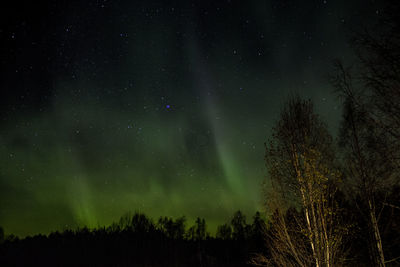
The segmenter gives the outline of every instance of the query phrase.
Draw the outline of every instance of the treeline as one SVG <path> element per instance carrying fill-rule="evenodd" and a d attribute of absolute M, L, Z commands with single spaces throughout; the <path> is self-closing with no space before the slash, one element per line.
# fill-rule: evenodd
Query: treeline
<path fill-rule="evenodd" d="M 258 253 L 267 254 L 264 237 L 267 227 L 264 220 L 259 212 L 254 215 L 251 223 L 247 224 L 245 215 L 238 210 L 233 216 L 230 222 L 219 226 L 215 236 L 210 234 L 207 230 L 207 225 L 205 219 L 197 218 L 193 226 L 187 227 L 185 217 L 175 218 L 161 217 L 155 222 L 142 213 L 128 214 L 122 217 L 119 222 L 106 227 L 91 229 L 85 227 L 74 230 L 66 230 L 62 232 L 54 232 L 47 235 L 37 235 L 21 239 L 12 235 L 7 236 L 0 246 L 0 266 L 248 266 L 252 255 Z"/>
<path fill-rule="evenodd" d="M 271 212 L 268 221 L 258 212 L 253 216 L 251 223 L 248 223 L 243 213 L 238 211 L 233 215 L 229 223 L 218 226 L 214 236 L 207 231 L 207 222 L 203 219 L 197 218 L 192 226 L 188 227 L 185 217 L 175 218 L 161 217 L 155 222 L 143 213 L 125 214 L 119 221 L 107 227 L 68 229 L 61 232 L 53 232 L 48 235 L 39 234 L 21 239 L 13 235 L 4 236 L 4 231 L 0 227 L 0 266 L 252 266 L 256 263 L 274 266 L 283 266 L 274 261 L 281 252 L 288 266 L 299 266 L 291 263 L 295 258 L 282 244 L 285 240 L 278 233 L 286 233 L 299 256 L 305 258 L 313 255 L 306 231 L 301 231 L 299 225 L 306 225 L 305 221 L 301 219 L 304 215 L 304 208 L 289 207 L 280 214 L 284 205 Z M 356 195 L 354 200 L 343 193 L 344 189 L 335 191 L 336 215 L 341 220 L 335 222 L 336 231 L 343 234 L 343 238 L 338 243 L 344 251 L 335 262 L 345 266 L 375 266 L 371 253 L 370 227 L 363 212 L 353 201 L 360 201 Z M 385 256 L 396 258 L 400 250 L 400 186 L 395 186 L 389 191 L 376 195 L 375 202 L 387 204 L 379 213 L 379 225 Z M 396 260 L 385 264 L 389 266 L 396 266 L 400 263 Z M 269 198 L 267 202 L 275 199 Z M 308 266 L 314 266 L 313 262 Z"/>

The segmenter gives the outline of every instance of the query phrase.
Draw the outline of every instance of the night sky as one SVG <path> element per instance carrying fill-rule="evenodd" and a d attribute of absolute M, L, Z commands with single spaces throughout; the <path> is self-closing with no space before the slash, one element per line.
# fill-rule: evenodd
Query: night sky
<path fill-rule="evenodd" d="M 156 219 L 160 216 L 186 216 L 190 225 L 197 216 L 206 218 L 211 232 L 219 224 L 228 222 L 234 211 L 241 209 L 248 217 L 261 208 L 261 183 L 266 175 L 264 163 L 264 144 L 285 100 L 290 94 L 298 93 L 303 97 L 312 99 L 318 112 L 335 135 L 340 119 L 340 105 L 328 80 L 335 57 L 350 63 L 354 55 L 347 41 L 349 34 L 373 23 L 380 15 L 381 6 L 379 2 L 368 0 L 349 1 L 317 0 L 213 1 L 54 1 L 21 1 L 1 8 L 0 41 L 0 224 L 6 232 L 23 236 L 86 225 L 93 227 L 110 224 L 128 211 L 141 211 Z"/>

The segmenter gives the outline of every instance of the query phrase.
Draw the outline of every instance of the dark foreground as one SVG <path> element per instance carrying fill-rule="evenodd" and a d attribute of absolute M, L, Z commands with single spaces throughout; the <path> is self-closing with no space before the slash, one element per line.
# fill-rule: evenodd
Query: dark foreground
<path fill-rule="evenodd" d="M 114 224 L 109 227 L 90 230 L 85 228 L 72 231 L 56 232 L 47 236 L 39 235 L 22 239 L 10 236 L 0 245 L 0 266 L 161 266 L 165 267 L 172 266 L 250 266 L 249 262 L 255 253 L 266 253 L 265 242 L 263 237 L 266 227 L 258 212 L 252 224 L 247 224 L 243 213 L 237 212 L 230 224 L 219 226 L 216 237 L 212 237 L 207 233 L 205 221 L 198 218 L 194 226 L 186 230 L 184 217 L 175 220 L 165 217 L 159 218 L 158 223 L 154 223 L 143 214 L 136 214 L 123 217 L 118 224 Z"/>
<path fill-rule="evenodd" d="M 49 239 L 39 236 L 3 246 L 1 253 L 1 266 L 194 266 L 248 266 L 250 252 L 255 250 L 246 242 L 219 240 L 215 239 L 199 241 L 175 240 L 161 238 L 155 243 L 151 237 L 140 237 L 133 234 L 109 236 L 105 235 L 89 236 L 81 235 L 77 236 L 65 234 L 61 235 L 52 235 Z"/>

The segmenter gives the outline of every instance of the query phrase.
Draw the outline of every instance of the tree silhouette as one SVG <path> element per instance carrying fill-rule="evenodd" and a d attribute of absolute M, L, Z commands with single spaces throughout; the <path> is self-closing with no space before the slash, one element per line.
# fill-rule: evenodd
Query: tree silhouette
<path fill-rule="evenodd" d="M 354 68 L 346 68 L 339 62 L 335 63 L 336 74 L 333 78 L 333 83 L 342 99 L 344 108 L 343 117 L 341 128 L 340 144 L 344 152 L 344 164 L 348 183 L 351 185 L 353 199 L 368 225 L 370 254 L 376 266 L 385 266 L 385 256 L 379 217 L 384 207 L 384 199 L 378 195 L 382 194 L 387 195 L 391 188 L 400 181 L 400 46 L 400 23 L 398 14 L 400 10 L 400 4 L 396 1 L 386 1 L 387 5 L 375 30 L 355 34 L 352 40 L 358 59 Z"/>
<path fill-rule="evenodd" d="M 361 212 L 368 223 L 371 234 L 370 241 L 371 253 L 373 260 L 377 266 L 385 266 L 385 262 L 381 236 L 377 216 L 378 210 L 382 208 L 382 204 L 376 202 L 376 195 L 385 188 L 390 187 L 389 179 L 393 170 L 380 154 L 380 149 L 376 149 L 377 146 L 384 146 L 385 139 L 378 134 L 377 128 L 373 126 L 368 118 L 370 110 L 365 102 L 363 102 L 363 96 L 354 90 L 350 73 L 345 70 L 343 66 L 338 63 L 337 66 L 338 75 L 335 81 L 335 85 L 339 89 L 344 101 L 344 109 L 340 137 L 340 144 L 344 152 L 344 168 L 347 179 L 355 198 L 357 202 Z"/>
<path fill-rule="evenodd" d="M 398 15 L 400 11 L 400 2 L 390 0 L 386 1 L 387 7 L 381 12 L 383 13 L 375 29 L 354 35 L 352 42 L 358 57 L 357 79 L 361 82 L 361 88 L 365 102 L 368 104 L 368 114 L 367 118 L 370 124 L 380 131 L 381 138 L 385 139 L 390 145 L 386 147 L 384 152 L 388 160 L 394 161 L 398 171 L 400 166 L 399 158 L 400 158 L 400 75 L 400 20 Z"/>
<path fill-rule="evenodd" d="M 195 240 L 205 240 L 207 235 L 206 228 L 206 224 L 205 219 L 203 219 L 197 218 L 195 224 Z"/>
<path fill-rule="evenodd" d="M 177 218 L 175 221 L 171 218 L 165 217 L 160 217 L 158 221 L 158 226 L 169 238 L 178 240 L 179 239 L 183 239 L 183 238 L 185 234 L 185 226 L 186 218 L 184 217 Z"/>
<path fill-rule="evenodd" d="M 233 230 L 232 235 L 233 239 L 238 240 L 244 240 L 247 236 L 247 231 L 248 229 L 246 223 L 246 217 L 240 210 L 234 213 L 231 223 Z"/>
<path fill-rule="evenodd" d="M 263 234 L 265 233 L 266 229 L 266 223 L 262 217 L 261 218 L 261 214 L 258 210 L 253 217 L 253 222 L 251 228 L 252 226 L 252 233 L 256 235 Z"/>
<path fill-rule="evenodd" d="M 265 220 L 261 217 L 261 213 L 257 211 L 253 217 L 253 222 L 251 226 L 251 235 L 254 240 L 260 245 L 264 241 L 264 237 L 266 234 L 267 230 L 267 226 Z"/>
<path fill-rule="evenodd" d="M 118 229 L 122 230 L 135 232 L 140 233 L 148 233 L 155 230 L 155 227 L 153 223 L 145 214 L 141 213 L 136 213 L 132 215 L 129 213 L 123 216 L 122 216 L 119 222 Z"/>
<path fill-rule="evenodd" d="M 208 235 L 208 234 L 206 230 L 207 226 L 206 225 L 205 219 L 202 219 L 198 217 L 195 221 L 195 225 L 191 226 L 188 230 L 185 235 L 186 239 L 190 240 L 195 241 L 205 240 Z"/>
<path fill-rule="evenodd" d="M 224 224 L 217 227 L 216 237 L 219 239 L 226 240 L 230 240 L 232 237 L 232 227 L 228 224 Z"/>

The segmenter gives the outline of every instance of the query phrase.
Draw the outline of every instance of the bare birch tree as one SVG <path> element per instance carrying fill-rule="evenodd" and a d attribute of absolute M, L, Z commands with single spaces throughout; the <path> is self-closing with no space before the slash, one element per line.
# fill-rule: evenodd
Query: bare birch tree
<path fill-rule="evenodd" d="M 332 146 L 332 139 L 325 126 L 314 112 L 311 101 L 305 101 L 296 96 L 288 101 L 283 110 L 279 121 L 273 131 L 272 139 L 266 147 L 266 164 L 269 174 L 270 182 L 266 200 L 267 206 L 273 214 L 271 218 L 270 240 L 272 258 L 267 261 L 260 256 L 258 260 L 280 266 L 334 266 L 341 258 L 340 252 L 341 248 L 341 229 L 337 223 L 338 215 L 334 198 L 336 190 L 335 184 L 339 180 L 340 176 L 337 170 L 334 166 L 335 158 Z M 296 208 L 299 212 L 294 212 L 292 208 Z"/>

